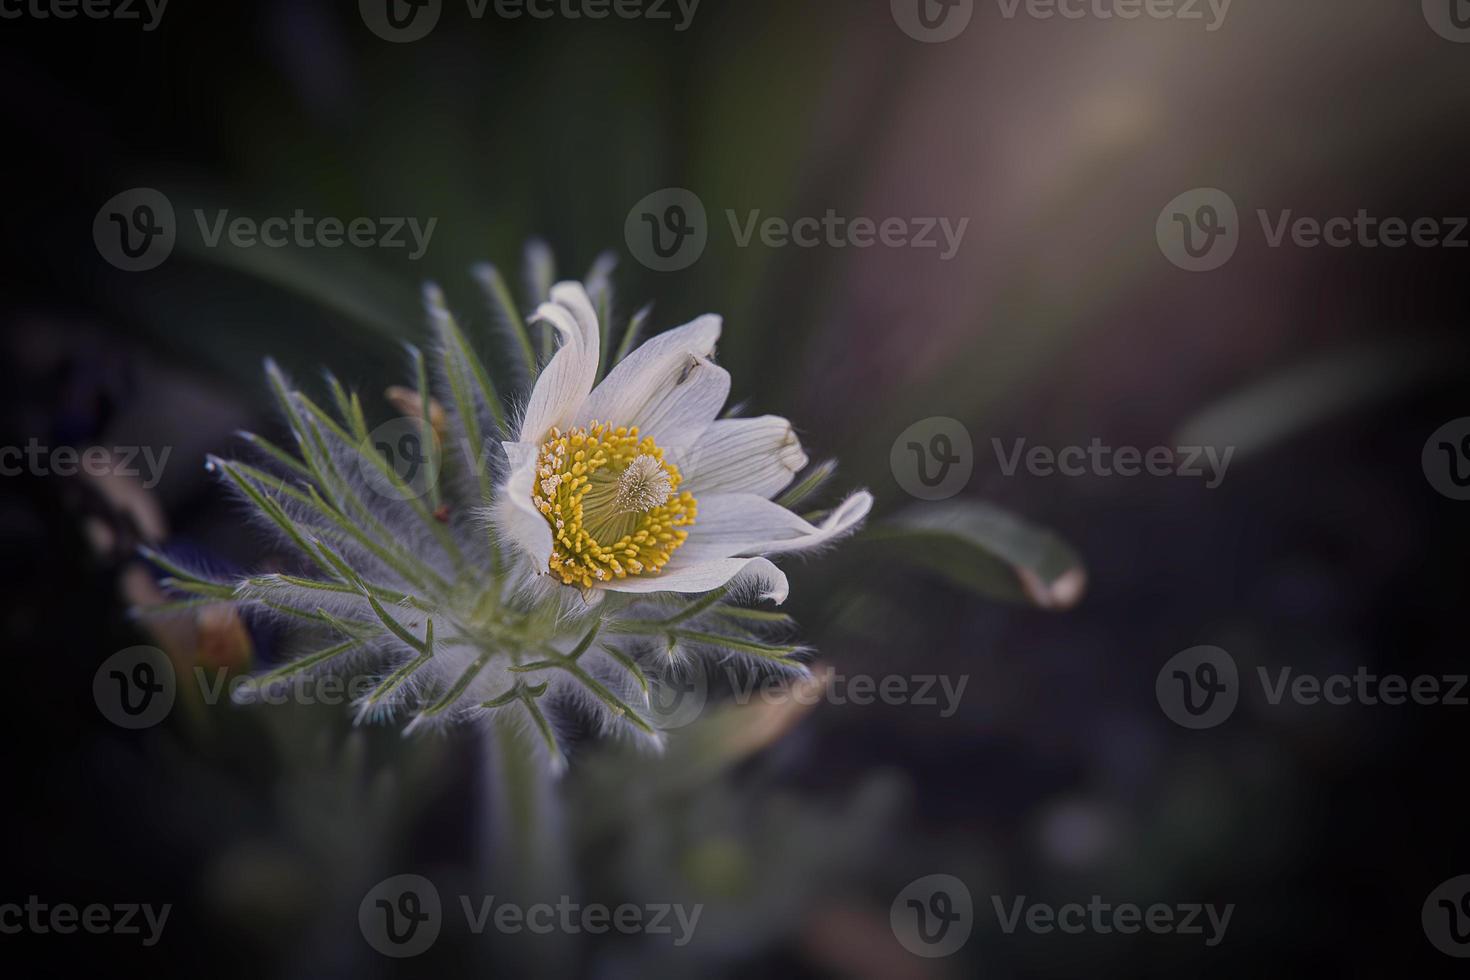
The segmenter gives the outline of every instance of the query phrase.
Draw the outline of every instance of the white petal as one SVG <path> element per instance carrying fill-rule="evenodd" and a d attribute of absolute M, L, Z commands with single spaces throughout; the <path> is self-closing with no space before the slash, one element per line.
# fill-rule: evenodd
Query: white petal
<path fill-rule="evenodd" d="M 731 377 L 727 371 L 707 358 L 693 358 L 663 398 L 651 405 L 634 420 L 642 433 L 653 437 L 660 447 L 675 453 L 684 452 L 693 447 L 703 433 L 717 417 L 728 399 L 731 388 Z"/>
<path fill-rule="evenodd" d="M 817 527 L 778 504 L 753 494 L 712 494 L 698 499 L 698 515 L 687 540 L 676 552 L 677 557 L 686 561 L 703 562 L 740 555 L 774 554 L 806 550 L 824 545 L 853 530 L 867 515 L 873 503 L 871 493 L 858 491 L 847 498 Z"/>
<path fill-rule="evenodd" d="M 560 283 L 551 290 L 552 301 L 541 305 L 532 316 L 530 322 L 546 322 L 555 327 L 561 342 L 560 347 L 538 377 L 518 431 L 518 441 L 540 445 L 551 427 L 568 427 L 591 391 L 597 372 L 600 353 L 599 329 L 594 309 L 582 286 L 576 283 Z"/>
<path fill-rule="evenodd" d="M 664 450 L 691 447 L 702 430 L 717 416 L 729 393 L 729 374 L 710 361 L 723 324 L 719 316 L 708 315 L 648 340 L 615 367 L 590 395 L 574 423 L 581 425 L 594 421 L 639 427 L 642 434 L 653 437 Z"/>
<path fill-rule="evenodd" d="M 624 578 L 597 584 L 593 588 L 629 593 L 647 594 L 661 592 L 692 594 L 708 592 L 725 585 L 754 585 L 761 598 L 780 604 L 787 598 L 789 587 L 786 577 L 775 565 L 763 558 L 726 558 L 719 560 L 676 565 L 673 561 L 658 574 Z"/>
<path fill-rule="evenodd" d="M 709 425 L 689 452 L 675 458 L 685 477 L 682 488 L 697 496 L 719 493 L 751 493 L 768 499 L 785 488 L 809 461 L 789 421 L 776 415 L 757 418 L 717 420 Z"/>
<path fill-rule="evenodd" d="M 502 443 L 509 459 L 510 474 L 494 506 L 491 518 L 501 534 L 529 557 L 538 573 L 547 572 L 553 547 L 551 528 L 546 519 L 534 506 L 533 497 L 539 446 L 533 443 Z"/>

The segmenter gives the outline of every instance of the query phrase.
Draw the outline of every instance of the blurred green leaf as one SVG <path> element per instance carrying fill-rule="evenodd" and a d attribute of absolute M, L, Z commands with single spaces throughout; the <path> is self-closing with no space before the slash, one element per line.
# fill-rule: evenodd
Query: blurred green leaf
<path fill-rule="evenodd" d="M 899 561 L 936 574 L 957 586 L 997 600 L 1029 604 L 1047 610 L 1065 610 L 1078 603 L 1085 591 L 1088 576 L 1078 554 L 1052 532 L 1031 525 L 1000 508 L 977 502 L 963 501 L 916 505 L 867 531 L 854 545 L 883 551 L 889 561 Z"/>
<path fill-rule="evenodd" d="M 1188 420 L 1180 429 L 1177 444 L 1234 448 L 1240 457 L 1267 450 L 1327 420 L 1390 397 L 1462 364 L 1465 351 L 1463 342 L 1440 336 L 1362 344 L 1328 352 L 1257 382 L 1220 401 Z"/>
<path fill-rule="evenodd" d="M 211 249 L 185 235 L 180 247 L 194 258 L 267 283 L 315 303 L 380 336 L 395 339 L 417 326 L 423 317 L 416 304 L 419 293 L 413 279 L 399 279 L 359 257 L 345 251 L 322 258 L 297 247 L 278 249 L 262 247 L 240 248 L 225 242 Z"/>

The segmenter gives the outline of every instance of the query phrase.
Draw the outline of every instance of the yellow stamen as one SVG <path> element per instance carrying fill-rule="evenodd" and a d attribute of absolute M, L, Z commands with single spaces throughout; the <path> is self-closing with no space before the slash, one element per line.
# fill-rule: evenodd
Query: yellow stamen
<path fill-rule="evenodd" d="M 554 545 L 548 568 L 566 584 L 590 588 L 597 582 L 658 572 L 685 541 L 698 511 L 694 496 L 677 490 L 683 479 L 677 467 L 663 460 L 663 452 L 651 438 L 640 438 L 638 429 L 596 423 L 564 433 L 554 427 L 539 453 L 533 500 L 552 528 Z"/>

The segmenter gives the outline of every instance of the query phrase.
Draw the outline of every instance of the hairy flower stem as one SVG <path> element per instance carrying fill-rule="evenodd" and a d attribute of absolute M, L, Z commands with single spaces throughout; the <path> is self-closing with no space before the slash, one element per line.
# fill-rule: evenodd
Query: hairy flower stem
<path fill-rule="evenodd" d="M 489 814 L 487 846 L 483 847 L 487 879 L 497 892 L 525 907 L 540 902 L 555 904 L 562 895 L 573 894 L 570 860 L 557 778 L 538 758 L 526 741 L 528 735 L 510 721 L 510 716 L 497 714 L 485 739 L 483 804 Z M 536 967 L 535 973 L 544 976 L 565 975 L 561 967 L 569 967 L 574 951 L 564 936 L 559 943 L 536 943 L 534 951 L 528 948 L 537 937 L 528 937 L 511 948 L 514 959 Z"/>

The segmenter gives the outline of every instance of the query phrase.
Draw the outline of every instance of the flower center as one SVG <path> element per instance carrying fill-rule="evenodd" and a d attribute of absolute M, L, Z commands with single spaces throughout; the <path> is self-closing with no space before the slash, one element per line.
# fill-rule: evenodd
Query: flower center
<path fill-rule="evenodd" d="M 554 427 L 539 453 L 533 500 L 552 528 L 554 545 L 548 568 L 566 584 L 589 588 L 596 582 L 658 572 L 685 541 L 698 511 L 694 496 L 677 490 L 683 479 L 677 467 L 664 461 L 662 451 L 651 438 L 640 438 L 637 428 L 618 427 L 595 422 L 564 433 Z"/>

